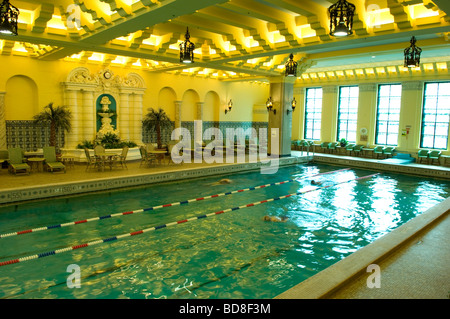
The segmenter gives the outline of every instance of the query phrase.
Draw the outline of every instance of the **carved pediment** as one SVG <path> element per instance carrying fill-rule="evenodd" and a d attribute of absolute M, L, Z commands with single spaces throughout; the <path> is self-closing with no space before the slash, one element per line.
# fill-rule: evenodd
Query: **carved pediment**
<path fill-rule="evenodd" d="M 79 67 L 72 70 L 69 74 L 67 78 L 66 83 L 80 84 L 97 85 L 104 88 L 136 88 L 145 89 L 145 82 L 142 77 L 138 74 L 134 73 L 129 73 L 125 77 L 118 75 L 114 75 L 114 72 L 108 69 L 104 69 L 100 70 L 95 74 L 91 73 L 88 68 L 83 67 Z"/>
<path fill-rule="evenodd" d="M 71 83 L 88 84 L 98 84 L 99 82 L 98 77 L 90 73 L 89 69 L 88 69 L 84 67 L 80 67 L 75 69 L 70 72 L 67 78 L 67 82 Z"/>

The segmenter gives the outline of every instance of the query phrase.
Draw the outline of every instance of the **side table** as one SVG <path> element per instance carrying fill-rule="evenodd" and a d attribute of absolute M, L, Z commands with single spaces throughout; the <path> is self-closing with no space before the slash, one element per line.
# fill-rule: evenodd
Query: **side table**
<path fill-rule="evenodd" d="M 31 170 L 32 171 L 42 172 L 43 170 L 43 163 L 45 160 L 44 158 L 40 157 L 32 157 L 27 159 L 28 163 L 30 164 Z"/>
<path fill-rule="evenodd" d="M 74 166 L 75 157 L 73 156 L 62 156 L 61 159 L 64 165 L 66 165 L 66 167 L 70 167 L 73 168 Z"/>

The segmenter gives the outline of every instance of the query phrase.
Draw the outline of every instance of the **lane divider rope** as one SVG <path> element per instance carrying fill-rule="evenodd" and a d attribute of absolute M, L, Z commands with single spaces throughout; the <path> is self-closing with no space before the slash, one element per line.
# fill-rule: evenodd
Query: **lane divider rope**
<path fill-rule="evenodd" d="M 196 220 L 202 219 L 213 216 L 249 207 L 290 197 L 295 195 L 299 195 L 314 191 L 315 191 L 354 181 L 370 178 L 380 174 L 380 173 L 369 175 L 333 184 L 304 191 L 298 191 L 298 192 L 269 199 L 264 200 L 257 202 L 231 208 L 203 215 L 197 216 L 182 220 L 147 228 L 129 233 L 122 234 L 77 245 L 28 256 L 6 261 L 0 262 L 0 267 L 8 265 L 41 258 L 62 253 L 96 245 L 111 242 L 128 237 L 138 235 L 177 225 Z"/>
<path fill-rule="evenodd" d="M 95 217 L 87 219 L 52 225 L 19 231 L 2 234 L 0 234 L 0 239 L 8 237 L 15 236 L 47 230 L 88 223 L 88 222 L 97 221 L 105 219 L 134 214 L 150 211 L 172 206 L 183 205 L 198 201 L 225 196 L 237 193 L 259 189 L 272 186 L 279 185 L 295 181 L 296 179 L 290 179 L 290 180 L 262 185 L 233 191 L 191 199 L 173 203 L 160 205 L 146 208 L 142 208 L 137 210 L 106 215 L 105 216 Z M 321 175 L 329 174 L 342 171 L 349 170 L 350 168 L 343 169 L 316 174 L 308 177 L 307 178 L 315 177 Z"/>

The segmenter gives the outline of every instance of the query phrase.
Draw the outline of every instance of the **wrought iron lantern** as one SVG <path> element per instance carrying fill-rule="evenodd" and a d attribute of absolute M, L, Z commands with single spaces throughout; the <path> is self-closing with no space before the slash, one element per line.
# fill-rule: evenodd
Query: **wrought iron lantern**
<path fill-rule="evenodd" d="M 351 3 L 350 3 L 345 0 L 337 0 L 339 1 L 329 7 L 328 11 L 330 16 L 330 35 L 339 37 L 351 35 L 353 33 L 352 28 L 353 22 L 353 18 L 356 7 Z"/>
<path fill-rule="evenodd" d="M 19 9 L 9 3 L 9 0 L 4 0 L 0 5 L 0 33 L 6 35 L 11 35 L 18 36 L 18 28 L 17 24 L 18 20 L 18 17 L 20 13 Z"/>
<path fill-rule="evenodd" d="M 185 36 L 185 41 L 181 43 L 180 42 L 179 48 L 180 46 L 180 62 L 185 63 L 193 63 L 194 61 L 194 53 L 195 45 L 189 40 L 190 36 L 188 28 L 187 29 Z"/>
<path fill-rule="evenodd" d="M 420 56 L 422 51 L 423 50 L 415 45 L 417 39 L 413 36 L 410 41 L 411 45 L 408 48 L 404 49 L 404 67 L 412 68 L 413 67 L 419 67 L 420 61 Z"/>
<path fill-rule="evenodd" d="M 297 62 L 293 60 L 293 54 L 291 53 L 289 57 L 289 61 L 286 62 L 285 67 L 285 76 L 294 77 L 297 75 Z"/>

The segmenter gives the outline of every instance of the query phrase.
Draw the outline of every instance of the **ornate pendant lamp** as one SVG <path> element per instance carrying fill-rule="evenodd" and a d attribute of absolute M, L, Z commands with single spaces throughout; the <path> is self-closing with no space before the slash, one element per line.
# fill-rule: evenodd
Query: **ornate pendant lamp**
<path fill-rule="evenodd" d="M 289 57 L 289 61 L 285 63 L 285 76 L 294 77 L 297 75 L 297 62 L 293 60 L 293 54 L 291 53 Z"/>
<path fill-rule="evenodd" d="M 413 36 L 410 41 L 411 45 L 408 48 L 404 49 L 404 67 L 412 68 L 413 67 L 419 67 L 420 61 L 420 57 L 422 50 L 421 48 L 415 46 L 416 40 L 417 39 Z"/>
<path fill-rule="evenodd" d="M 185 36 L 185 41 L 181 43 L 180 44 L 180 62 L 185 63 L 193 63 L 194 61 L 194 53 L 195 45 L 191 42 L 189 41 L 190 37 L 190 36 L 189 32 L 188 27 Z"/>
<path fill-rule="evenodd" d="M 351 35 L 353 32 L 352 30 L 353 18 L 356 7 L 352 4 L 344 0 L 338 0 L 334 5 L 330 6 L 328 10 L 330 15 L 330 35 L 339 37 Z"/>
<path fill-rule="evenodd" d="M 20 11 L 14 6 L 9 3 L 9 0 L 4 0 L 0 5 L 0 33 L 6 35 L 11 35 L 18 36 L 17 28 L 18 30 L 17 24 L 18 18 Z"/>

